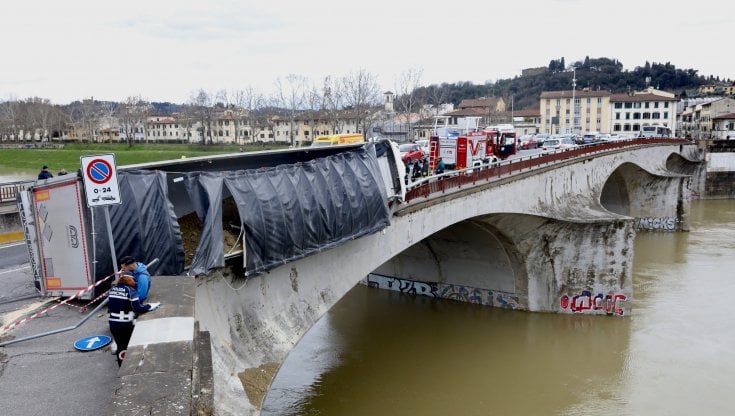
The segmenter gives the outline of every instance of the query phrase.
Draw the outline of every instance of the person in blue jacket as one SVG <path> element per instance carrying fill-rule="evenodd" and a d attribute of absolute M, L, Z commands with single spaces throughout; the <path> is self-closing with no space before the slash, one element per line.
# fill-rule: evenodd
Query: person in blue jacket
<path fill-rule="evenodd" d="M 150 287 L 150 275 L 145 264 L 136 261 L 134 257 L 130 256 L 125 256 L 120 260 L 121 272 L 130 272 L 135 280 L 136 286 L 136 290 L 140 298 L 141 302 L 147 299 Z"/>
<path fill-rule="evenodd" d="M 125 357 L 126 351 L 135 326 L 135 318 L 140 314 L 157 309 L 161 303 L 142 304 L 139 296 L 135 288 L 136 283 L 131 273 L 124 272 L 117 281 L 110 289 L 108 293 L 108 317 L 109 327 L 117 347 L 117 360 L 118 366 L 121 366 L 122 362 Z"/>

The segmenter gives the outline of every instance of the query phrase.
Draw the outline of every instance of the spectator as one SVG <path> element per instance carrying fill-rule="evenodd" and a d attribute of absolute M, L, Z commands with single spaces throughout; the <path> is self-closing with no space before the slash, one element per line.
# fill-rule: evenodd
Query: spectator
<path fill-rule="evenodd" d="M 42 168 L 42 169 L 38 175 L 38 179 L 41 180 L 43 180 L 48 179 L 53 177 L 52 173 L 48 170 L 48 166 L 44 165 Z"/>
<path fill-rule="evenodd" d="M 68 172 L 63 168 L 58 172 L 57 176 L 62 176 L 68 174 Z"/>
<path fill-rule="evenodd" d="M 140 297 L 141 302 L 147 299 L 150 286 L 150 275 L 145 264 L 136 261 L 134 257 L 130 256 L 125 256 L 120 259 L 121 272 L 130 272 L 135 280 L 135 287 L 137 292 Z"/>

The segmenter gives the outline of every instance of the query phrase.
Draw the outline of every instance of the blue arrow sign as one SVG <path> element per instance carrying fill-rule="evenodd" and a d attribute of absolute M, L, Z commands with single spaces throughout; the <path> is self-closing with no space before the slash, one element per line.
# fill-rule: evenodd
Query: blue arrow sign
<path fill-rule="evenodd" d="M 97 335 L 93 336 L 87 337 L 77 340 L 74 344 L 74 348 L 81 351 L 92 351 L 103 347 L 107 345 L 111 342 L 111 337 L 103 335 Z"/>

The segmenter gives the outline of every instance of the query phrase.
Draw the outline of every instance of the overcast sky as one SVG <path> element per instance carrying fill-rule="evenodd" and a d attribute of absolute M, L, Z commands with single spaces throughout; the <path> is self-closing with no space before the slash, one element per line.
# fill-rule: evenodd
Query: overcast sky
<path fill-rule="evenodd" d="M 198 88 L 207 91 L 242 89 L 251 86 L 265 93 L 273 93 L 275 81 L 294 73 L 319 85 L 325 76 L 340 77 L 362 69 L 376 75 L 382 90 L 396 90 L 396 78 L 411 69 L 422 70 L 421 85 L 468 81 L 478 84 L 519 75 L 522 68 L 543 66 L 563 56 L 567 64 L 589 57 L 618 58 L 627 70 L 651 62 L 670 62 L 678 68 L 697 68 L 700 74 L 735 78 L 735 56 L 730 48 L 735 31 L 732 19 L 735 9 L 733 1 L 633 0 L 513 0 L 509 1 L 455 0 L 445 1 L 369 0 L 365 1 L 335 0 L 195 0 L 2 0 L 0 7 L 0 101 L 38 96 L 60 105 L 83 98 L 119 101 L 137 94 L 148 100 L 184 103 Z"/>

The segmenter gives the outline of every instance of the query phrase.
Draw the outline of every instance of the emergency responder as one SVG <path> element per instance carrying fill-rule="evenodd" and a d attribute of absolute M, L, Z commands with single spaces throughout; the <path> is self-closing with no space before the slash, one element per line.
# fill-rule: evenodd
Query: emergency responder
<path fill-rule="evenodd" d="M 125 256 L 120 259 L 121 272 L 130 272 L 135 281 L 135 288 L 140 298 L 141 302 L 146 300 L 148 296 L 150 285 L 150 275 L 145 264 L 136 261 L 134 257 L 130 256 Z"/>
<path fill-rule="evenodd" d="M 127 272 L 123 272 L 116 284 L 111 287 L 108 296 L 108 320 L 111 333 L 117 346 L 117 362 L 120 367 L 125 355 L 127 347 L 133 332 L 137 315 L 157 309 L 161 303 L 142 304 L 135 288 L 135 282 L 131 273 Z"/>

